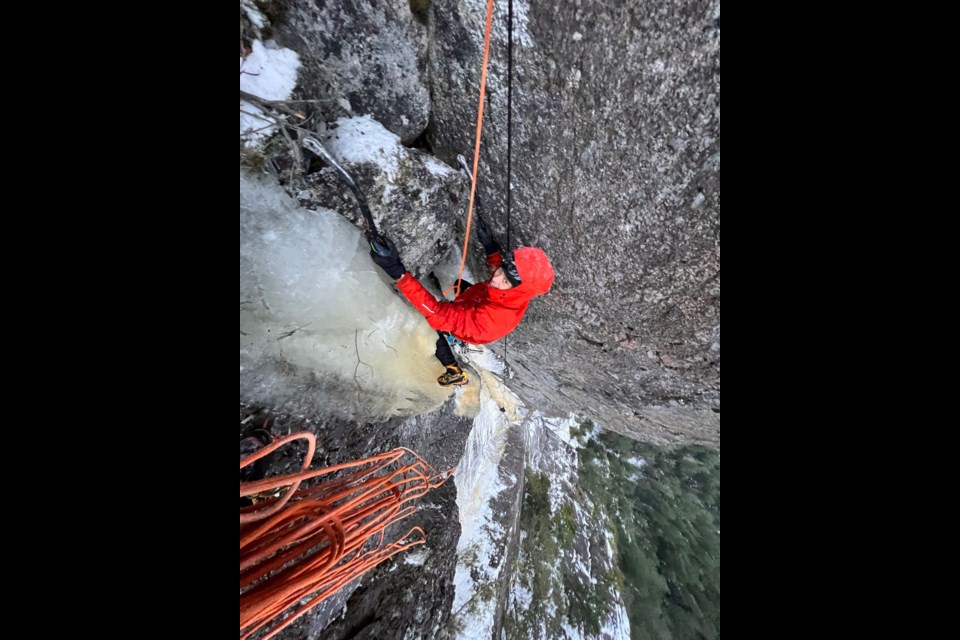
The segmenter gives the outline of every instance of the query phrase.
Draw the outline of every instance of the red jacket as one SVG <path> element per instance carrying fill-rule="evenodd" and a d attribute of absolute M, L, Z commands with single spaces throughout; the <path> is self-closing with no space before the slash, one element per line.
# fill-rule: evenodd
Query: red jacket
<path fill-rule="evenodd" d="M 554 271 L 545 253 L 540 248 L 522 247 L 514 250 L 514 259 L 521 281 L 519 285 L 507 290 L 500 290 L 488 285 L 489 279 L 485 282 L 476 284 L 464 291 L 453 301 L 437 301 L 408 271 L 396 283 L 398 288 L 417 310 L 423 314 L 434 329 L 449 332 L 462 341 L 475 344 L 489 343 L 505 336 L 518 326 L 532 297 L 546 293 L 554 281 Z M 500 254 L 495 252 L 486 258 L 492 274 L 502 262 Z"/>

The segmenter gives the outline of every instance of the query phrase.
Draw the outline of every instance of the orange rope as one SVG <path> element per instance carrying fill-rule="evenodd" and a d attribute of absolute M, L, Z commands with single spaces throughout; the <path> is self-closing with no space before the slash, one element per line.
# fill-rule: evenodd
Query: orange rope
<path fill-rule="evenodd" d="M 296 433 L 275 442 L 241 461 L 241 469 L 289 442 L 304 438 L 309 446 L 300 472 L 240 484 L 240 497 L 273 492 L 273 498 L 240 510 L 240 640 L 270 626 L 262 639 L 266 640 L 365 572 L 403 550 L 426 542 L 423 530 L 415 526 L 393 543 L 384 544 L 386 528 L 417 511 L 409 502 L 444 483 L 454 470 L 439 473 L 412 450 L 401 448 L 358 461 L 308 471 L 315 448 L 315 437 L 308 433 Z M 300 484 L 323 476 L 329 477 L 309 485 Z M 414 461 L 404 465 L 399 460 L 410 455 Z"/>
<path fill-rule="evenodd" d="M 459 296 L 462 278 L 468 249 L 475 195 L 481 138 L 485 96 L 485 91 L 493 13 L 494 0 L 488 0 L 484 40 L 484 48 L 479 98 L 475 145 L 470 198 L 469 203 L 464 244 L 458 278 L 454 285 L 443 292 L 444 297 L 451 289 L 455 289 L 455 296 Z"/>

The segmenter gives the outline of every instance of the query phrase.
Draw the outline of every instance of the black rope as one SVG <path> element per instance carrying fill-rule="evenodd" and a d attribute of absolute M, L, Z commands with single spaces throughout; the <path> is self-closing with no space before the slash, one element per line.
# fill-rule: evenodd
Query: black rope
<path fill-rule="evenodd" d="M 507 124 L 507 197 L 506 205 L 507 221 L 507 239 L 508 251 L 511 247 L 511 229 L 510 225 L 511 217 L 511 193 L 512 135 L 512 69 L 513 63 L 512 40 L 512 32 L 513 0 L 509 0 L 508 5 L 508 101 Z"/>
<path fill-rule="evenodd" d="M 511 237 L 511 184 L 512 140 L 512 70 L 513 62 L 512 39 L 513 0 L 508 0 L 508 101 L 507 124 L 507 189 L 506 204 L 507 226 L 507 251 L 512 250 Z M 504 337 L 504 351 L 505 373 L 509 373 L 509 367 L 507 359 L 507 338 Z"/>

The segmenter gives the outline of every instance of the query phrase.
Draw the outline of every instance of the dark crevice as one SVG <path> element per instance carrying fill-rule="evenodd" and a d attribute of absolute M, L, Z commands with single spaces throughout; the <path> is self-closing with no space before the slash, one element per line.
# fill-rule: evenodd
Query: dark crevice
<path fill-rule="evenodd" d="M 424 26 L 428 26 L 430 9 L 430 0 L 409 0 L 409 4 L 412 15 Z"/>
<path fill-rule="evenodd" d="M 429 141 L 427 133 L 429 125 L 420 135 L 411 142 L 405 145 L 409 148 L 414 148 L 434 156 L 434 152 L 432 146 Z"/>
<path fill-rule="evenodd" d="M 589 337 L 585 335 L 581 332 L 577 330 L 577 336 L 581 339 L 592 345 L 604 347 L 605 342 L 596 340 Z"/>
<path fill-rule="evenodd" d="M 363 618 L 353 625 L 350 628 L 344 637 L 351 638 L 356 637 L 361 632 L 377 622 L 378 622 L 379 618 L 375 613 L 369 613 L 363 617 Z"/>
<path fill-rule="evenodd" d="M 436 286 L 437 290 L 442 292 L 442 287 L 439 280 L 432 270 L 427 276 L 427 277 L 432 284 Z"/>

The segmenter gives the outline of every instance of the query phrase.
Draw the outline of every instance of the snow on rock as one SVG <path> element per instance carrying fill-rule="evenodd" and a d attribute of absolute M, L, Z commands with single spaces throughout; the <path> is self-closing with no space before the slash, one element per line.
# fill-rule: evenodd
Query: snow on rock
<path fill-rule="evenodd" d="M 371 162 L 380 166 L 391 183 L 396 176 L 400 162 L 405 152 L 398 136 L 384 128 L 382 124 L 369 115 L 350 118 L 339 118 L 324 144 L 328 151 L 340 162 L 353 163 Z"/>
<path fill-rule="evenodd" d="M 465 451 L 454 477 L 456 485 L 461 527 L 461 536 L 458 546 L 458 561 L 455 578 L 455 595 L 452 610 L 464 627 L 463 637 L 491 637 L 496 607 L 496 598 L 484 597 L 484 585 L 499 583 L 499 571 L 490 568 L 491 558 L 500 551 L 492 543 L 490 538 L 502 536 L 502 526 L 496 522 L 490 501 L 505 488 L 498 474 L 499 463 L 503 456 L 510 424 L 486 391 L 481 391 L 481 410 L 474 420 L 474 426 L 468 439 Z"/>
<path fill-rule="evenodd" d="M 571 413 L 565 418 L 544 418 L 543 421 L 544 426 L 554 433 L 566 444 L 576 449 L 579 448 L 580 444 L 575 437 L 571 436 L 571 429 L 580 426 L 575 415 Z"/>
<path fill-rule="evenodd" d="M 454 169 L 430 156 L 428 156 L 425 161 L 424 164 L 431 174 L 440 177 L 444 177 L 457 173 Z"/>
<path fill-rule="evenodd" d="M 262 29 L 266 23 L 266 19 L 256 6 L 253 0 L 241 0 L 240 5 L 246 16 L 257 29 Z"/>
<path fill-rule="evenodd" d="M 510 527 L 515 514 L 494 507 L 494 503 L 509 495 L 506 503 L 512 503 L 520 482 L 517 475 L 505 469 L 505 456 L 510 430 L 518 425 L 524 413 L 523 405 L 495 375 L 479 366 L 480 359 L 472 367 L 481 377 L 475 384 L 480 388 L 479 407 L 461 459 L 454 476 L 461 527 L 455 583 L 453 613 L 458 625 L 462 626 L 461 638 L 491 637 L 496 619 L 497 598 L 507 567 L 503 561 L 506 527 Z"/>
<path fill-rule="evenodd" d="M 249 55 L 240 58 L 240 90 L 267 100 L 284 100 L 289 99 L 296 84 L 298 70 L 300 65 L 298 56 L 294 51 L 280 47 L 270 39 L 266 43 L 254 40 Z M 246 101 L 240 100 L 240 134 L 246 147 L 254 147 L 276 131 L 276 127 L 269 124 L 272 120 L 265 118 L 262 110 Z"/>

